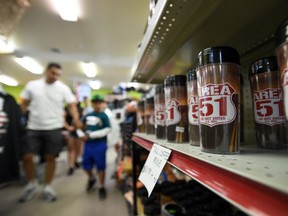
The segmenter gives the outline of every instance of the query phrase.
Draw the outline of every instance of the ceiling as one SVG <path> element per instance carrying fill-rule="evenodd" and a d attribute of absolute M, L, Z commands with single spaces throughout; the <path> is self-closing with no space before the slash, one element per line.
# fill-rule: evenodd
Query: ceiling
<path fill-rule="evenodd" d="M 10 76 L 18 80 L 19 84 L 23 85 L 30 80 L 44 76 L 33 74 L 24 69 L 14 61 L 14 56 L 28 56 L 36 59 L 45 68 L 46 64 L 51 61 L 60 63 L 63 68 L 63 74 L 61 80 L 72 87 L 79 83 L 87 83 L 88 80 L 80 66 L 80 62 L 93 62 L 97 64 L 97 74 L 95 79 L 100 80 L 102 84 L 101 88 L 111 88 L 121 82 L 128 82 L 132 80 L 131 68 L 135 60 L 137 52 L 137 46 L 142 40 L 149 13 L 149 0 L 81 0 L 80 17 L 78 22 L 71 22 L 63 21 L 51 4 L 49 0 L 32 0 L 31 5 L 17 22 L 11 22 L 12 27 L 7 34 L 8 42 L 13 43 L 16 47 L 16 51 L 11 54 L 0 55 L 0 69 L 2 73 Z M 8 17 L 12 12 L 8 10 L 0 16 Z M 12 0 L 4 0 L 8 3 Z"/>

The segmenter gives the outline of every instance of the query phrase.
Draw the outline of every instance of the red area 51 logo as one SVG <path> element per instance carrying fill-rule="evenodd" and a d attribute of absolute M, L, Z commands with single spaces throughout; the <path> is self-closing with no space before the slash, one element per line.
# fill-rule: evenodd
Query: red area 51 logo
<path fill-rule="evenodd" d="M 199 118 L 200 124 L 203 124 L 212 127 L 216 125 L 226 124 L 232 122 L 236 117 L 236 108 L 232 98 L 235 93 L 235 91 L 231 85 L 227 82 L 223 84 L 212 84 L 210 83 L 206 85 L 201 87 L 198 92 L 199 92 Z"/>

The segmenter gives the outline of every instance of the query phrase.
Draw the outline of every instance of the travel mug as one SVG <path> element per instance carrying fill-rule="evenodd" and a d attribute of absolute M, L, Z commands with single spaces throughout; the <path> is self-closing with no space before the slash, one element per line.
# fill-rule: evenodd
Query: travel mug
<path fill-rule="evenodd" d="M 166 120 L 166 127 L 167 141 L 172 142 L 180 143 L 189 142 L 188 125 L 188 111 L 187 96 L 187 92 L 186 83 L 187 79 L 185 75 L 172 75 L 167 77 L 165 81 L 165 98 Z"/>
<path fill-rule="evenodd" d="M 284 99 L 284 108 L 286 119 L 287 121 L 288 119 L 288 19 L 286 19 L 279 25 L 276 31 L 275 37 L 276 39 L 276 48 L 275 50 L 277 58 L 279 69 L 280 77 L 284 95 L 283 97 Z"/>
<path fill-rule="evenodd" d="M 283 105 L 283 94 L 278 71 L 277 60 L 275 56 L 268 57 L 262 58 L 251 63 L 249 73 L 253 106 L 255 123 L 256 135 L 259 147 L 274 149 L 278 149 L 285 148 L 287 141 L 287 135 L 285 123 L 285 117 Z"/>
<path fill-rule="evenodd" d="M 165 104 L 165 103 L 164 85 L 160 84 L 155 87 L 154 103 L 155 117 L 155 130 L 156 138 L 159 139 L 166 139 L 166 123 Z"/>
<path fill-rule="evenodd" d="M 198 99 L 197 82 L 196 69 L 191 67 L 188 71 L 187 76 L 187 89 L 188 109 L 189 129 L 189 140 L 191 145 L 200 146 L 199 124 L 198 111 Z"/>
<path fill-rule="evenodd" d="M 211 153 L 228 154 L 235 154 L 239 152 L 239 148 L 240 138 L 239 134 L 240 122 L 240 59 L 237 50 L 231 47 L 221 46 L 213 47 L 202 50 L 198 55 L 197 81 L 199 101 L 199 114 L 200 136 L 200 144 L 202 151 Z"/>

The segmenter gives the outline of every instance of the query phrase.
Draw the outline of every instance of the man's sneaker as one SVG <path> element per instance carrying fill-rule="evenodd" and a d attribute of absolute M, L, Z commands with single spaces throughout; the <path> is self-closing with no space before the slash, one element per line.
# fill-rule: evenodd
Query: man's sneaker
<path fill-rule="evenodd" d="M 87 181 L 86 191 L 88 192 L 92 191 L 93 188 L 96 182 L 96 179 L 94 178 L 89 178 L 88 183 Z"/>
<path fill-rule="evenodd" d="M 67 174 L 68 176 L 73 175 L 74 171 L 74 168 L 70 167 L 68 170 Z"/>
<path fill-rule="evenodd" d="M 25 202 L 31 200 L 35 194 L 37 189 L 37 187 L 35 183 L 28 183 L 26 187 L 24 189 L 19 199 L 19 202 Z"/>
<path fill-rule="evenodd" d="M 102 186 L 99 190 L 99 199 L 102 200 L 106 199 L 107 193 L 106 194 L 106 189 L 103 187 Z"/>
<path fill-rule="evenodd" d="M 57 195 L 55 191 L 49 186 L 45 186 L 45 188 L 43 190 L 42 196 L 44 200 L 49 202 L 53 202 L 57 200 Z"/>
<path fill-rule="evenodd" d="M 80 168 L 81 164 L 80 162 L 75 162 L 75 167 L 76 169 Z"/>

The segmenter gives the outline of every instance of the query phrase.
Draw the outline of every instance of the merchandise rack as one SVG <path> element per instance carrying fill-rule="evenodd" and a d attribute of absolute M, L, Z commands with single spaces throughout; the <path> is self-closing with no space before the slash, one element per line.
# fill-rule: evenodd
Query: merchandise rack
<path fill-rule="evenodd" d="M 250 148 L 242 148 L 240 154 L 234 155 L 222 155 L 205 153 L 201 151 L 200 147 L 192 146 L 187 143 L 181 144 L 170 143 L 165 140 L 156 139 L 154 135 L 149 135 L 141 133 L 134 133 L 132 140 L 149 151 L 155 142 L 156 143 L 172 150 L 170 157 L 168 162 L 175 167 L 202 184 L 245 212 L 250 215 L 273 215 L 282 216 L 287 215 L 288 209 L 288 151 L 276 151 L 262 150 Z"/>
<path fill-rule="evenodd" d="M 256 143 L 255 129 L 248 73 L 249 65 L 252 61 L 261 57 L 273 55 L 275 48 L 274 40 L 276 27 L 287 17 L 288 1 L 284 0 L 265 1 L 261 0 L 245 1 L 211 0 L 200 1 L 194 0 L 158 0 L 153 14 L 148 24 L 133 67 L 133 81 L 156 84 L 161 83 L 170 74 L 184 74 L 190 66 L 194 66 L 199 52 L 208 47 L 223 45 L 231 46 L 237 49 L 240 55 L 241 70 L 244 80 L 243 90 L 244 108 L 244 130 L 245 143 Z M 204 153 L 197 147 L 186 144 L 178 144 L 168 143 L 164 140 L 158 140 L 153 136 L 135 133 L 131 140 L 150 151 L 154 142 L 173 150 L 168 162 L 175 167 L 201 183 L 248 214 L 253 215 L 288 215 L 288 151 L 269 151 L 255 148 L 241 147 L 240 155 L 220 155 Z"/>

